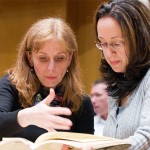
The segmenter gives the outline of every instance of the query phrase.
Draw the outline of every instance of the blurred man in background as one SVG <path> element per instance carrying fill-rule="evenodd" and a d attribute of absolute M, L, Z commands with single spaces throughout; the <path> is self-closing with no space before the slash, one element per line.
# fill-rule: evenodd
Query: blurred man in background
<path fill-rule="evenodd" d="M 95 131 L 94 134 L 97 135 L 103 135 L 103 128 L 105 124 L 106 118 L 107 120 L 108 110 L 108 106 L 107 101 L 108 97 L 107 90 L 106 92 L 107 85 L 104 80 L 97 80 L 92 84 L 91 93 L 91 99 L 94 109 L 95 114 L 94 121 L 94 127 Z"/>

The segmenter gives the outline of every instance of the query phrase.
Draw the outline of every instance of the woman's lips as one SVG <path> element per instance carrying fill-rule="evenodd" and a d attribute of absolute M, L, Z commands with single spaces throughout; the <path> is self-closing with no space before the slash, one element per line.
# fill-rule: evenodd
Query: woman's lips
<path fill-rule="evenodd" d="M 110 61 L 111 65 L 116 65 L 121 61 Z"/>
<path fill-rule="evenodd" d="M 53 80 L 57 78 L 56 77 L 45 77 L 49 80 Z"/>

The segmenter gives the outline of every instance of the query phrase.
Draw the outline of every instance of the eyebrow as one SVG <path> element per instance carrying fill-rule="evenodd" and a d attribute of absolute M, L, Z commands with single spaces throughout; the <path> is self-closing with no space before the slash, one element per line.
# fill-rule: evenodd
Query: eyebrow
<path fill-rule="evenodd" d="M 67 52 L 65 51 L 61 52 L 56 54 L 67 54 Z"/>
<path fill-rule="evenodd" d="M 60 52 L 55 55 L 64 54 L 68 54 L 64 51 Z M 48 53 L 42 52 L 37 52 L 40 54 L 46 54 Z"/>
<path fill-rule="evenodd" d="M 122 36 L 114 36 L 116 37 L 112 37 L 111 39 L 120 38 L 122 38 Z M 102 37 L 98 37 L 98 39 L 105 39 Z"/>

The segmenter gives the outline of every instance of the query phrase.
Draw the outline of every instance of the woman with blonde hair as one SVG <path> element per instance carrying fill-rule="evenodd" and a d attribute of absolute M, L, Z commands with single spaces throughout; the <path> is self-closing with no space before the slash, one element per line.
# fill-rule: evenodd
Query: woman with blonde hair
<path fill-rule="evenodd" d="M 33 24 L 29 30 L 28 30 L 18 48 L 18 57 L 16 63 L 13 68 L 10 69 L 7 75 L 0 79 L 0 138 L 14 136 L 27 138 L 33 142 L 40 135 L 48 131 L 61 130 L 67 130 L 73 132 L 89 133 L 93 134 L 94 130 L 94 114 L 91 102 L 88 96 L 83 93 L 82 86 L 79 74 L 78 48 L 75 36 L 71 28 L 62 19 L 56 18 L 48 18 L 46 19 L 42 19 Z"/>

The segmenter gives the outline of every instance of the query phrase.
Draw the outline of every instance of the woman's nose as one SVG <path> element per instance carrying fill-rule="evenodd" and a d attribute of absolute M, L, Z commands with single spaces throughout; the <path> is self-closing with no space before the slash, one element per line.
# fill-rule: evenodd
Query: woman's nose
<path fill-rule="evenodd" d="M 50 61 L 48 64 L 48 70 L 54 70 L 55 68 L 55 62 L 54 61 Z"/>
<path fill-rule="evenodd" d="M 117 52 L 114 50 L 113 50 L 109 45 L 106 50 L 104 52 L 104 56 L 110 57 Z"/>

